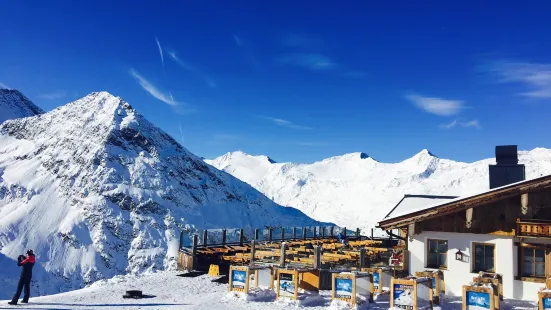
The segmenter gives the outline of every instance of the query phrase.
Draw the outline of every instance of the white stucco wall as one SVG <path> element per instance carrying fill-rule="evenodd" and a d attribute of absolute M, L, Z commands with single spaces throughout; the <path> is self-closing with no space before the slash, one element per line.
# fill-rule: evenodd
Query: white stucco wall
<path fill-rule="evenodd" d="M 527 282 L 515 280 L 517 273 L 517 248 L 514 244 L 514 238 L 481 234 L 448 233 L 438 232 L 424 232 L 415 236 L 413 241 L 409 241 L 408 248 L 410 252 L 409 267 L 410 265 L 410 272 L 413 276 L 417 271 L 430 270 L 432 268 L 426 268 L 426 239 L 442 239 L 448 241 L 448 263 L 447 270 L 443 270 L 446 288 L 446 294 L 456 296 L 461 296 L 462 292 L 462 286 L 468 284 L 478 274 L 472 272 L 472 261 L 473 243 L 475 242 L 495 244 L 495 266 L 496 272 L 503 275 L 503 293 L 505 298 L 510 298 L 530 300 L 537 300 L 537 291 L 545 285 L 542 283 Z M 467 262 L 457 261 L 455 258 L 455 254 L 459 248 L 467 258 Z"/>

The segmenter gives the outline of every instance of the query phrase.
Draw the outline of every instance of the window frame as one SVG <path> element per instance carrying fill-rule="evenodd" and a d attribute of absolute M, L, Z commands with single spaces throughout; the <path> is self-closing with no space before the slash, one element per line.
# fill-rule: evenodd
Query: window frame
<path fill-rule="evenodd" d="M 525 281 L 528 282 L 545 283 L 547 278 L 551 275 L 551 244 L 542 244 L 538 243 L 532 244 L 527 244 L 523 242 L 514 242 L 517 249 L 517 273 L 515 277 L 515 280 Z M 523 265 L 524 261 L 523 251 L 525 248 L 530 249 L 537 249 L 545 251 L 545 277 L 541 277 L 523 276 L 522 274 L 524 266 Z"/>
<path fill-rule="evenodd" d="M 544 279 L 546 278 L 545 273 L 547 261 L 546 263 L 546 257 L 548 252 L 549 251 L 544 248 L 534 247 L 519 246 L 520 254 L 520 269 L 519 276 L 522 278 L 531 278 Z M 524 272 L 524 256 L 525 258 L 524 251 L 526 249 L 530 249 L 533 253 L 532 257 L 533 259 L 532 264 L 533 262 L 533 273 L 529 275 L 525 275 Z M 543 251 L 543 255 L 544 275 L 542 276 L 537 276 L 536 273 L 536 258 L 535 260 L 537 250 Z M 543 262 L 539 262 L 540 265 Z"/>
<path fill-rule="evenodd" d="M 496 247 L 495 243 L 474 242 L 472 242 L 472 246 L 471 250 L 472 254 L 472 263 L 471 270 L 472 268 L 472 273 L 478 273 L 481 272 L 479 271 L 496 273 L 497 267 L 496 260 L 497 262 L 496 251 Z M 487 246 L 492 246 L 493 248 L 493 270 L 478 270 L 476 267 L 476 247 L 477 245 L 486 247 Z M 484 251 L 485 253 L 485 248 Z"/>
<path fill-rule="evenodd" d="M 445 239 L 427 238 L 426 241 L 426 248 L 425 253 L 426 255 L 425 268 L 438 269 L 443 270 L 447 270 L 448 268 L 448 263 L 449 241 Z M 429 264 L 428 258 L 430 247 L 430 241 L 436 241 L 438 245 L 438 242 L 446 242 L 447 248 L 446 253 L 445 251 L 446 259 L 446 265 L 439 265 L 441 266 L 433 265 Z M 438 252 L 436 253 L 443 254 L 445 253 Z"/>

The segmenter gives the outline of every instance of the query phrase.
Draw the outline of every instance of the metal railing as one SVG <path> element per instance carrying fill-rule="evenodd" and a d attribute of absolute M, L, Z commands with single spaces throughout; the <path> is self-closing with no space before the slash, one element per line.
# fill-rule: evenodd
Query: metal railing
<path fill-rule="evenodd" d="M 336 237 L 340 233 L 348 237 L 361 237 L 359 228 L 354 231 L 334 225 L 328 226 L 285 227 L 272 227 L 261 229 L 235 228 L 229 229 L 215 229 L 184 231 L 180 232 L 180 249 L 189 248 L 193 247 L 193 241 L 196 237 L 198 247 L 213 247 L 229 245 L 242 245 L 253 240 L 260 242 L 276 242 L 294 240 L 303 240 L 329 238 Z"/>

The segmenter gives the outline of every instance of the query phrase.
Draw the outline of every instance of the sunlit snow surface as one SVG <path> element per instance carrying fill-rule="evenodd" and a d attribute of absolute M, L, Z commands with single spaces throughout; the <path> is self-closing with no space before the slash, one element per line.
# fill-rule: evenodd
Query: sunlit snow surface
<path fill-rule="evenodd" d="M 113 279 L 98 282 L 84 289 L 61 294 L 30 299 L 30 305 L 18 306 L 27 309 L 158 309 L 232 309 L 241 310 L 288 309 L 297 308 L 315 310 L 340 310 L 351 309 L 344 303 L 331 303 L 330 291 L 322 291 L 320 298 L 305 306 L 297 306 L 290 302 L 274 302 L 275 296 L 270 292 L 254 293 L 263 296 L 256 301 L 247 301 L 237 296 L 228 296 L 227 284 L 219 284 L 211 282 L 212 278 L 205 275 L 195 278 L 178 277 L 176 272 L 170 271 L 156 273 L 140 276 L 118 276 Z M 507 300 L 501 303 L 503 309 L 536 309 L 535 302 Z M 359 309 L 389 309 L 388 295 L 377 296 L 377 302 L 369 305 L 364 305 Z M 460 310 L 462 305 L 459 297 L 446 297 L 440 309 Z M 121 298 L 125 291 L 132 289 L 142 290 L 144 294 L 156 297 L 136 300 Z M 0 301 L 0 308 L 4 308 L 3 302 L 8 309 L 7 301 Z"/>

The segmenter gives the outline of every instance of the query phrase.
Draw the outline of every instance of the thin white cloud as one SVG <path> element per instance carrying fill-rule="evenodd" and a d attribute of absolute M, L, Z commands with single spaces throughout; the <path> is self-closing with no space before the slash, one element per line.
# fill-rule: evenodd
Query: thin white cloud
<path fill-rule="evenodd" d="M 212 88 L 216 88 L 217 86 L 216 82 L 209 76 L 191 64 L 187 62 L 184 61 L 178 57 L 175 51 L 169 51 L 168 54 L 170 58 L 171 59 L 180 66 L 184 69 L 193 74 L 200 79 L 202 79 L 208 86 Z"/>
<path fill-rule="evenodd" d="M 7 90 L 11 89 L 5 84 L 1 82 L 0 83 L 0 89 L 9 89 Z"/>
<path fill-rule="evenodd" d="M 168 94 L 170 95 L 165 94 L 162 92 L 151 83 L 143 77 L 137 73 L 134 69 L 132 69 L 128 72 L 137 80 L 141 87 L 154 97 L 159 100 L 164 102 L 172 106 L 178 106 L 179 104 L 178 102 L 174 101 L 170 93 Z"/>
<path fill-rule="evenodd" d="M 40 99 L 51 100 L 56 100 L 64 98 L 67 96 L 67 92 L 63 90 L 59 90 L 61 91 L 56 91 L 54 92 L 41 94 L 36 97 Z"/>
<path fill-rule="evenodd" d="M 180 136 L 182 142 L 182 146 L 184 146 L 185 142 L 184 144 L 184 138 L 183 131 L 181 126 L 181 122 L 179 122 L 179 126 Z"/>
<path fill-rule="evenodd" d="M 499 62 L 489 66 L 488 65 L 489 71 L 497 75 L 499 83 L 520 83 L 532 90 L 518 94 L 522 96 L 534 98 L 551 98 L 551 64 L 543 64 L 523 62 Z"/>
<path fill-rule="evenodd" d="M 463 123 L 462 124 L 463 127 L 469 127 L 473 128 L 480 129 L 481 127 L 478 120 L 473 120 Z"/>
<path fill-rule="evenodd" d="M 445 129 L 450 129 L 456 127 L 457 123 L 458 124 L 457 120 L 455 120 L 451 121 L 451 122 L 447 124 L 443 124 L 438 127 Z"/>
<path fill-rule="evenodd" d="M 261 67 L 259 62 L 257 61 L 251 48 L 246 43 L 242 38 L 235 34 L 232 35 L 234 41 L 236 44 L 241 50 L 243 54 L 248 60 L 254 68 L 258 69 Z"/>
<path fill-rule="evenodd" d="M 233 34 L 233 38 L 235 43 L 240 47 L 244 46 L 243 45 L 243 43 L 240 37 L 235 34 Z"/>
<path fill-rule="evenodd" d="M 299 125 L 287 120 L 272 117 L 260 116 L 262 118 L 270 121 L 277 125 L 284 127 L 295 129 L 309 130 L 313 129 L 311 127 Z"/>
<path fill-rule="evenodd" d="M 159 51 L 162 64 L 163 68 L 164 66 L 164 59 L 163 50 L 161 45 L 157 37 L 155 37 L 155 38 Z"/>
<path fill-rule="evenodd" d="M 315 71 L 326 71 L 336 69 L 339 65 L 331 59 L 323 55 L 317 54 L 295 53 L 282 56 L 276 59 L 276 63 L 285 64 L 301 67 Z"/>
<path fill-rule="evenodd" d="M 454 120 L 449 123 L 445 124 L 441 124 L 439 127 L 443 129 L 450 129 L 454 128 L 458 126 L 466 128 L 471 128 L 480 129 L 481 127 L 478 120 L 474 119 L 475 120 L 465 121 Z"/>
<path fill-rule="evenodd" d="M 404 97 L 413 103 L 418 107 L 430 113 L 442 116 L 449 116 L 457 114 L 463 107 L 463 101 L 457 100 L 452 100 L 434 97 L 427 97 L 411 94 Z"/>

